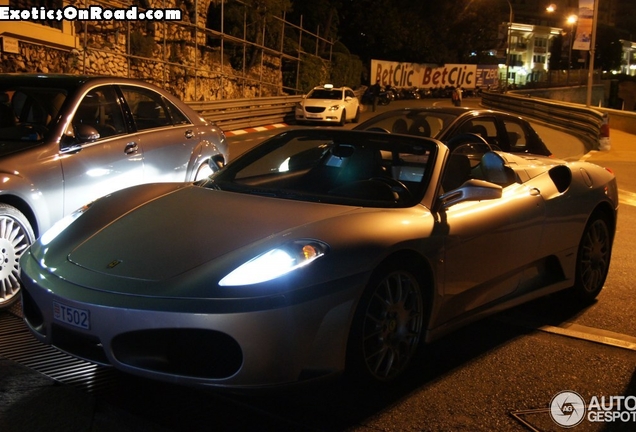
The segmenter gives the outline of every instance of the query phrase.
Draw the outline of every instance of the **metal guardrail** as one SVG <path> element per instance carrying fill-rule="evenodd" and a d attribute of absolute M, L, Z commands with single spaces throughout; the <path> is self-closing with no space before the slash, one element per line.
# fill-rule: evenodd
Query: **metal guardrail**
<path fill-rule="evenodd" d="M 511 92 L 504 94 L 485 91 L 482 95 L 482 104 L 487 107 L 515 113 L 542 121 L 576 135 L 583 141 L 589 150 L 599 149 L 602 141 L 601 131 L 603 126 L 607 121 L 607 113 L 602 111 L 575 104 L 533 97 L 526 94 L 522 95 Z M 189 106 L 198 112 L 202 117 L 214 122 L 224 130 L 233 130 L 291 121 L 293 120 L 295 105 L 302 100 L 303 95 L 293 96 L 269 97 L 264 98 L 223 100 L 200 102 L 188 102 Z M 360 97 L 365 89 L 358 89 L 356 96 Z"/>
<path fill-rule="evenodd" d="M 503 94 L 490 92 L 483 92 L 482 97 L 482 104 L 487 107 L 498 109 L 534 118 L 578 136 L 590 150 L 599 150 L 601 135 L 601 128 L 606 120 L 603 112 L 576 104 L 561 102 L 555 102 L 526 95 L 521 95 L 510 93 Z"/>
<path fill-rule="evenodd" d="M 214 122 L 224 130 L 233 130 L 291 121 L 294 119 L 294 106 L 302 100 L 302 95 L 289 96 L 220 100 L 201 102 L 187 102 L 188 105 L 206 119 Z M 360 100 L 366 89 L 365 85 L 354 91 L 355 96 Z"/>
<path fill-rule="evenodd" d="M 206 119 L 214 122 L 223 129 L 230 130 L 247 128 L 288 121 L 293 118 L 295 105 L 302 99 L 302 96 L 283 96 L 281 97 L 270 97 L 247 99 L 220 100 L 201 102 L 188 102 L 188 105 Z"/>

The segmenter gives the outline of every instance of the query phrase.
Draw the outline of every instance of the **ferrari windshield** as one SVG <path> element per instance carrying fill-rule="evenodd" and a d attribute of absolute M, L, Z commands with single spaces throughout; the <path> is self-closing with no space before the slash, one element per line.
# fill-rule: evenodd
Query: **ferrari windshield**
<path fill-rule="evenodd" d="M 438 138 L 458 117 L 460 113 L 456 113 L 433 109 L 431 110 L 399 110 L 381 114 L 366 121 L 355 128 L 357 130 L 371 130 L 394 133 L 407 134 L 411 135 Z"/>
<path fill-rule="evenodd" d="M 426 139 L 378 133 L 314 129 L 308 130 L 295 130 L 279 134 L 238 158 L 213 176 L 203 186 L 229 191 L 261 195 L 280 198 L 368 207 L 408 207 L 420 202 L 428 185 L 432 166 L 437 152 L 437 142 Z"/>

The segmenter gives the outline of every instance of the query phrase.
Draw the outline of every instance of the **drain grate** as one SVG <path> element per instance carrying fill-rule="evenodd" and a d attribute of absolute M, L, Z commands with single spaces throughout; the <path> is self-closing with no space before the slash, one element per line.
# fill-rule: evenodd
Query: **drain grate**
<path fill-rule="evenodd" d="M 0 313 L 0 357 L 6 358 L 38 372 L 54 380 L 65 384 L 69 384 L 91 393 L 106 392 L 115 386 L 118 376 L 117 372 L 113 369 L 93 364 L 73 357 L 41 343 L 30 333 L 21 317 L 21 309 L 18 305 Z"/>

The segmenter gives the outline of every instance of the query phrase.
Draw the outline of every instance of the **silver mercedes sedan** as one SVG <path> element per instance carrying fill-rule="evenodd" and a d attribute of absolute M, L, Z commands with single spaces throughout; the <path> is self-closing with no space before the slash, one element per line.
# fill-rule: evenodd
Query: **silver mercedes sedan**
<path fill-rule="evenodd" d="M 157 87 L 141 81 L 122 78 L 61 75 L 24 74 L 0 74 L 0 235 L 0 308 L 7 307 L 17 300 L 19 289 L 19 257 L 31 243 L 56 222 L 86 203 L 120 189 L 142 183 L 188 181 L 205 177 L 224 164 L 228 157 L 228 148 L 224 133 L 220 128 L 204 119 L 176 97 Z"/>

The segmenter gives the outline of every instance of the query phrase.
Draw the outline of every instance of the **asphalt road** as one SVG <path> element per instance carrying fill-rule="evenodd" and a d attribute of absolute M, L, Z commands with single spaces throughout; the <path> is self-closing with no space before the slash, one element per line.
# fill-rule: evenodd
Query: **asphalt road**
<path fill-rule="evenodd" d="M 475 323 L 429 346 L 404 381 L 391 389 L 361 388 L 342 379 L 329 382 L 259 394 L 239 394 L 204 391 L 142 380 L 112 371 L 105 372 L 105 385 L 93 387 L 77 385 L 71 380 L 61 385 L 15 361 L 3 346 L 6 335 L 0 334 L 0 429 L 4 432 L 39 430 L 80 431 L 330 431 L 374 432 L 385 431 L 564 431 L 551 418 L 548 411 L 553 398 L 565 391 L 577 392 L 587 402 L 602 399 L 609 409 L 610 398 L 623 404 L 621 413 L 636 414 L 636 303 L 633 293 L 633 276 L 636 272 L 636 262 L 633 245 L 636 241 L 636 153 L 618 147 L 607 153 L 586 154 L 582 147 L 559 132 L 542 130 L 543 125 L 536 126 L 550 148 L 559 158 L 583 158 L 611 168 L 619 180 L 621 205 L 611 267 L 605 287 L 594 304 L 584 307 L 570 303 L 564 295 L 553 295 Z M 574 431 L 635 431 L 636 420 L 604 422 L 592 421 L 586 417 Z M 231 138 L 231 151 L 236 155 L 275 132 L 270 131 Z"/>

